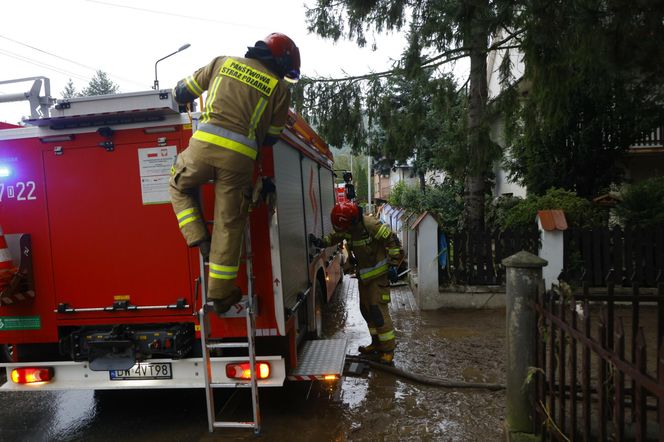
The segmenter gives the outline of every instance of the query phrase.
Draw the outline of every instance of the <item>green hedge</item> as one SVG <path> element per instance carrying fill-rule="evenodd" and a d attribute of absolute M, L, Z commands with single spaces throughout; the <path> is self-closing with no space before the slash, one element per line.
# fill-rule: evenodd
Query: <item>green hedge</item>
<path fill-rule="evenodd" d="M 513 229 L 532 228 L 536 220 L 537 211 L 542 210 L 559 209 L 564 211 L 569 226 L 579 228 L 589 228 L 607 225 L 607 212 L 595 206 L 589 201 L 576 195 L 575 193 L 561 189 L 551 188 L 543 196 L 531 195 L 524 199 L 520 199 L 516 202 L 512 201 L 506 205 L 506 209 L 497 216 L 498 227 L 502 230 Z"/>

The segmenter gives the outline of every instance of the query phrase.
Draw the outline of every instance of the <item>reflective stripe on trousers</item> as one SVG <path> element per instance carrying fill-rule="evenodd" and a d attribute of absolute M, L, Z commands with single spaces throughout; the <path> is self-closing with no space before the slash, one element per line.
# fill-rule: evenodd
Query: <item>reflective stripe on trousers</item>
<path fill-rule="evenodd" d="M 198 219 L 199 219 L 198 212 L 197 208 L 190 208 L 177 213 L 176 215 L 180 228 Z"/>
<path fill-rule="evenodd" d="M 227 280 L 234 279 L 237 277 L 239 266 L 228 266 L 220 265 L 210 262 L 209 267 L 209 275 L 211 278 Z"/>
<path fill-rule="evenodd" d="M 395 330 L 389 330 L 389 331 L 379 334 L 378 337 L 379 341 L 382 343 L 392 340 L 396 338 L 394 331 Z"/>

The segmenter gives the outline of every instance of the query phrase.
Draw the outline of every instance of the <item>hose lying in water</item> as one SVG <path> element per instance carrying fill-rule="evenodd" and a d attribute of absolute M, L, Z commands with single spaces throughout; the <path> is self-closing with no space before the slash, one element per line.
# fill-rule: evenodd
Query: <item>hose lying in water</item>
<path fill-rule="evenodd" d="M 396 367 L 383 364 L 355 355 L 347 355 L 346 358 L 348 361 L 365 363 L 372 367 L 394 375 L 400 377 L 414 381 L 422 384 L 453 389 L 485 389 L 493 391 L 503 390 L 507 387 L 503 384 L 473 383 L 449 381 L 444 379 L 436 378 L 406 371 Z"/>

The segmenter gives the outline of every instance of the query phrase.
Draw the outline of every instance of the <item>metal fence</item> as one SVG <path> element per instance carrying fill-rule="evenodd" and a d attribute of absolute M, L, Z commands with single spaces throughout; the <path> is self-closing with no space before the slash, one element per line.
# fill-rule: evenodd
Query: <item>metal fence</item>
<path fill-rule="evenodd" d="M 664 440 L 664 347 L 662 340 L 664 333 L 664 285 L 661 281 L 656 289 L 642 289 L 637 282 L 627 289 L 615 285 L 615 275 L 610 274 L 607 286 L 602 290 L 593 289 L 586 283 L 581 291 L 574 293 L 565 290 L 545 293 L 541 290 L 535 306 L 538 322 L 536 341 L 537 366 L 533 372 L 536 385 L 534 402 L 540 430 L 546 440 L 617 440 Z"/>

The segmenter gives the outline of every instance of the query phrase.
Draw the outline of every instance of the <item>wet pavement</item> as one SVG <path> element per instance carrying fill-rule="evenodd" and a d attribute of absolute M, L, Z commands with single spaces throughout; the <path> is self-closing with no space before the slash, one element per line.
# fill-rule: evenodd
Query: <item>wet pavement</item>
<path fill-rule="evenodd" d="M 320 383 L 291 383 L 282 388 L 260 390 L 263 429 L 261 441 L 503 441 L 505 391 L 458 390 L 422 385 L 375 370 L 358 377 L 345 376 L 335 387 Z M 113 441 L 118 440 L 179 441 L 255 440 L 250 430 L 217 430 L 212 434 L 208 433 L 203 390 L 137 391 L 0 393 L 0 441 Z M 454 381 L 504 383 L 505 310 L 443 310 L 419 313 L 409 287 L 393 287 L 391 308 L 398 342 L 395 358 L 396 366 L 406 370 Z M 358 307 L 357 280 L 346 277 L 334 301 L 328 306 L 325 318 L 326 337 L 347 337 L 349 354 L 354 354 L 358 345 L 368 343 L 370 339 Z M 251 404 L 248 390 L 241 390 L 229 400 L 219 416 L 224 419 L 250 419 Z M 223 403 L 229 393 L 218 390 L 217 404 Z"/>

